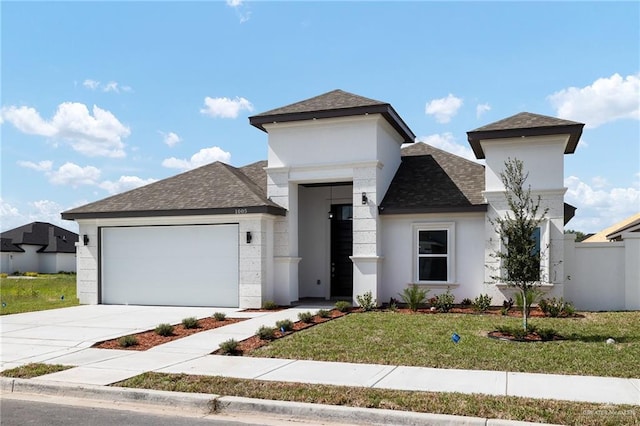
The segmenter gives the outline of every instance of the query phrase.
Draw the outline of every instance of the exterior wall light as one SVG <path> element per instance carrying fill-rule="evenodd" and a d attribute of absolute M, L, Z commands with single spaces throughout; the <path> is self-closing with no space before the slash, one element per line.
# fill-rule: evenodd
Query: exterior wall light
<path fill-rule="evenodd" d="M 252 235 L 250 231 L 247 231 L 246 234 L 246 243 L 249 244 L 252 242 Z"/>
<path fill-rule="evenodd" d="M 366 192 L 362 192 L 362 204 L 365 205 L 367 204 L 368 200 L 368 198 Z"/>
<path fill-rule="evenodd" d="M 89 236 L 87 234 L 83 234 L 83 243 L 86 247 L 89 243 Z"/>

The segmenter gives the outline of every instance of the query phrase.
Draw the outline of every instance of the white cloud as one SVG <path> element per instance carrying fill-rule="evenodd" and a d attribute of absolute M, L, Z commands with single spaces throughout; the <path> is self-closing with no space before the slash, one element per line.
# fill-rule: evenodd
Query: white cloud
<path fill-rule="evenodd" d="M 600 78 L 590 85 L 582 88 L 570 87 L 549 95 L 547 98 L 556 111 L 558 117 L 585 123 L 587 128 L 594 128 L 606 123 L 622 119 L 631 119 L 640 120 L 640 73 L 623 78 L 617 73 L 608 78 Z"/>
<path fill-rule="evenodd" d="M 93 116 L 83 103 L 66 102 L 59 105 L 56 112 L 50 121 L 44 120 L 34 108 L 26 107 L 3 107 L 0 111 L 0 115 L 6 120 L 12 123 L 16 128 L 24 133 L 67 140 L 74 150 L 88 156 L 103 156 L 116 158 L 125 156 L 123 138 L 130 136 L 130 129 L 122 124 L 112 113 L 93 105 Z"/>
<path fill-rule="evenodd" d="M 135 176 L 121 176 L 117 181 L 113 182 L 108 180 L 101 182 L 98 186 L 111 194 L 115 194 L 134 189 L 154 182 L 157 180 L 152 178 L 147 179 L 143 179 L 139 177 Z"/>
<path fill-rule="evenodd" d="M 586 233 L 599 231 L 636 213 L 640 210 L 640 181 L 627 188 L 604 188 L 602 179 L 597 177 L 593 179 L 594 185 L 589 185 L 576 176 L 570 176 L 565 179 L 564 184 L 568 189 L 565 196 L 565 200 L 578 208 L 576 215 L 568 225 L 569 228 L 578 230 Z"/>
<path fill-rule="evenodd" d="M 216 118 L 237 118 L 241 110 L 253 111 L 253 105 L 246 99 L 242 97 L 236 97 L 235 99 L 231 99 L 224 97 L 217 98 L 205 97 L 204 101 L 205 107 L 200 110 L 201 113 Z"/>
<path fill-rule="evenodd" d="M 102 89 L 103 92 L 113 92 L 117 93 L 124 92 L 129 92 L 133 89 L 129 86 L 121 86 L 118 82 L 114 81 L 109 81 L 108 83 L 104 84 L 98 81 L 90 79 L 85 79 L 83 83 L 82 83 L 84 87 L 93 90 Z"/>
<path fill-rule="evenodd" d="M 3 231 L 11 229 L 36 221 L 49 222 L 78 233 L 78 227 L 77 223 L 61 219 L 60 213 L 66 209 L 61 206 L 56 202 L 48 200 L 40 200 L 27 203 L 28 208 L 26 212 L 22 212 L 18 209 L 0 198 L 0 221 Z"/>
<path fill-rule="evenodd" d="M 2 118 L 12 124 L 20 131 L 27 134 L 32 134 L 49 137 L 53 136 L 57 133 L 57 129 L 52 125 L 41 118 L 38 112 L 33 108 L 23 106 L 21 107 L 12 106 L 8 107 L 3 107 L 0 111 Z"/>
<path fill-rule="evenodd" d="M 460 108 L 463 104 L 463 100 L 450 93 L 446 98 L 434 99 L 426 103 L 425 112 L 426 115 L 433 115 L 438 123 L 448 123 L 457 113 Z"/>
<path fill-rule="evenodd" d="M 7 202 L 0 198 L 0 218 L 3 218 L 0 222 L 4 223 L 8 218 L 19 217 L 20 215 L 18 209 Z"/>
<path fill-rule="evenodd" d="M 477 160 L 470 147 L 457 143 L 452 133 L 448 132 L 440 134 L 435 134 L 427 136 L 418 137 L 417 140 L 440 149 L 470 160 L 477 162 Z"/>
<path fill-rule="evenodd" d="M 166 133 L 162 132 L 158 132 L 163 136 L 163 142 L 170 147 L 172 147 L 181 142 L 182 142 L 182 140 L 179 135 L 173 132 Z"/>
<path fill-rule="evenodd" d="M 483 103 L 485 104 L 478 104 L 476 107 L 476 116 L 478 119 L 485 113 L 491 110 L 491 106 L 487 103 Z"/>
<path fill-rule="evenodd" d="M 189 160 L 179 159 L 173 157 L 163 160 L 162 164 L 164 167 L 185 170 L 193 169 L 216 161 L 220 161 L 226 163 L 230 162 L 231 154 L 228 152 L 224 151 L 215 145 L 214 147 L 202 149 L 191 157 Z"/>
<path fill-rule="evenodd" d="M 57 185 L 69 185 L 73 187 L 77 187 L 81 185 L 96 185 L 101 173 L 96 167 L 90 166 L 81 167 L 73 163 L 67 162 L 57 170 L 51 171 L 46 173 L 51 183 Z"/>
<path fill-rule="evenodd" d="M 19 161 L 16 163 L 22 167 L 29 168 L 38 171 L 43 172 L 50 171 L 53 165 L 52 161 L 46 160 L 36 163 L 29 161 Z"/>
<path fill-rule="evenodd" d="M 91 90 L 96 90 L 100 85 L 100 83 L 101 82 L 90 79 L 85 79 L 83 83 L 83 86 Z"/>
<path fill-rule="evenodd" d="M 247 22 L 251 16 L 251 12 L 248 7 L 243 0 L 226 0 L 227 5 L 235 10 L 238 17 L 241 23 Z"/>

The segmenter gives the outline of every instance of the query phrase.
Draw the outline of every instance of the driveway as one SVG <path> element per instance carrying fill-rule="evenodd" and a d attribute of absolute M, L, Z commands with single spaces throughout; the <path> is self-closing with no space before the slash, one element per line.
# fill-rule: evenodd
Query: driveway
<path fill-rule="evenodd" d="M 33 362 L 42 362 L 78 351 L 91 346 L 97 342 L 151 329 L 162 323 L 179 323 L 184 318 L 194 316 L 200 318 L 212 315 L 215 312 L 224 312 L 228 317 L 239 318 L 250 318 L 261 314 L 242 312 L 236 308 L 216 308 L 113 305 L 84 305 L 75 307 L 0 316 L 0 371 Z"/>

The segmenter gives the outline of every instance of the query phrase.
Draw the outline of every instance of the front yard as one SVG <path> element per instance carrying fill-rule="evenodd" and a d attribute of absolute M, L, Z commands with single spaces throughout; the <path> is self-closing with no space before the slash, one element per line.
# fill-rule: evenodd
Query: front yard
<path fill-rule="evenodd" d="M 36 277 L 0 278 L 0 296 L 1 300 L 0 315 L 20 313 L 75 306 L 79 304 L 76 294 L 76 274 L 41 274 Z"/>
<path fill-rule="evenodd" d="M 558 374 L 568 374 L 640 378 L 640 312 L 619 312 L 583 313 L 579 318 L 535 318 L 530 322 L 538 327 L 553 328 L 567 340 L 529 343 L 501 341 L 487 338 L 486 334 L 500 325 L 520 326 L 521 319 L 489 315 L 447 314 L 411 314 L 378 311 L 351 314 L 318 327 L 299 332 L 252 352 L 250 356 L 398 365 Z M 462 337 L 457 344 L 451 338 L 454 331 Z M 616 344 L 605 344 L 608 337 L 615 339 Z"/>

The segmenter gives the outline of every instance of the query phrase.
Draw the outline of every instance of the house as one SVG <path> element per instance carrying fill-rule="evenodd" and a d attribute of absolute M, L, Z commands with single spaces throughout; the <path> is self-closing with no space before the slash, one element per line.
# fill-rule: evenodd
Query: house
<path fill-rule="evenodd" d="M 488 292 L 497 304 L 511 293 L 503 284 L 491 283 L 489 264 L 499 268 L 491 254 L 499 248 L 499 239 L 490 221 L 507 210 L 500 173 L 507 159 L 517 157 L 525 163 L 532 191 L 550 211 L 538 234 L 545 249 L 541 262 L 542 286 L 551 294 L 562 296 L 565 277 L 563 266 L 564 225 L 575 209 L 564 204 L 563 155 L 575 152 L 584 124 L 525 112 L 468 132 L 468 140 L 477 158 L 486 161 L 486 167 L 414 140 L 416 136 L 390 104 L 338 90 L 250 117 L 250 124 L 268 135 L 268 159 L 239 168 L 218 162 L 62 213 L 63 219 L 76 220 L 83 238 L 78 247 L 78 296 L 81 303 L 219 306 L 255 308 L 268 299 L 284 305 L 305 298 L 350 299 L 369 291 L 379 303 L 389 301 L 409 285 L 418 284 L 436 294 L 450 289 L 458 300 Z"/>
<path fill-rule="evenodd" d="M 629 232 L 640 232 L 640 213 L 638 213 L 612 225 L 597 233 L 590 236 L 582 241 L 586 243 L 604 242 L 613 241 L 623 241 L 623 234 Z"/>
<path fill-rule="evenodd" d="M 0 233 L 0 240 L 1 245 L 0 254 L 0 272 L 11 274 L 17 271 L 22 272 L 56 273 L 61 271 L 76 272 L 76 249 L 75 245 L 78 240 L 78 234 L 52 224 L 43 222 L 34 222 Z"/>

